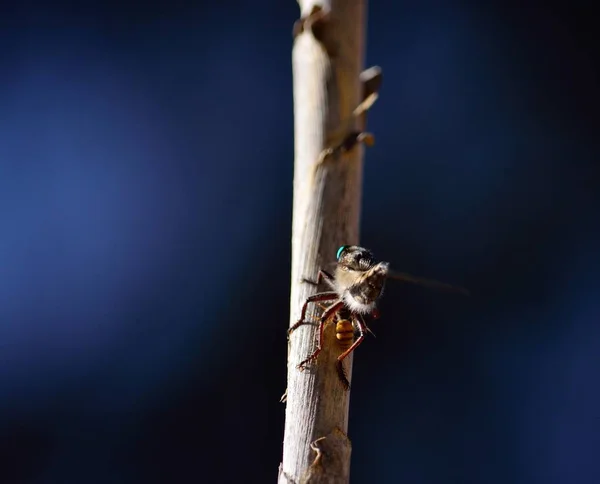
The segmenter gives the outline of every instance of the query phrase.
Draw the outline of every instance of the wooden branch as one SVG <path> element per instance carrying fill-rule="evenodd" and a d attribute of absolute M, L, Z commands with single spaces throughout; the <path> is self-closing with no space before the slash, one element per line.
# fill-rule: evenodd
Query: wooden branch
<path fill-rule="evenodd" d="M 290 326 L 298 320 L 302 303 L 317 289 L 301 280 L 316 278 L 319 269 L 334 261 L 338 246 L 358 243 L 362 174 L 362 143 L 372 144 L 373 136 L 365 132 L 366 112 L 377 98 L 382 72 L 377 68 L 365 71 L 361 77 L 364 51 L 366 0 L 300 0 L 301 17 L 294 27 L 293 67 L 294 85 L 295 149 Z M 303 373 L 295 367 L 314 351 L 316 343 L 316 325 L 301 326 L 290 336 L 288 356 L 288 379 L 283 459 L 279 471 L 279 483 L 348 483 L 349 479 L 351 445 L 347 435 L 349 399 L 349 391 L 344 390 L 335 369 L 335 361 L 340 352 L 335 339 L 334 324 L 329 324 L 325 330 L 323 350 Z M 307 319 L 320 316 L 318 308 L 310 306 Z M 352 355 L 345 360 L 345 367 L 351 380 L 352 359 Z"/>

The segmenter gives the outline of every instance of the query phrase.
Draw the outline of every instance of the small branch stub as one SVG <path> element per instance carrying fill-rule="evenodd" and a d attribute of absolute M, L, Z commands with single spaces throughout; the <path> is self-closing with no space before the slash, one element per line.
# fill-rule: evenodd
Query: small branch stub
<path fill-rule="evenodd" d="M 307 473 L 301 478 L 300 483 L 305 484 L 316 482 L 349 482 L 349 468 L 344 463 L 350 461 L 351 444 L 346 434 L 336 427 L 329 435 L 318 438 L 310 444 L 310 448 L 314 452 L 315 456 L 313 461 L 309 467 Z M 331 456 L 337 456 L 333 460 Z"/>

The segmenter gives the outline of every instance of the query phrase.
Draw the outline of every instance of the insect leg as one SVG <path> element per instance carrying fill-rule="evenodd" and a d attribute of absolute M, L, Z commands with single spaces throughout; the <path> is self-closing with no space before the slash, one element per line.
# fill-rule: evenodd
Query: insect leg
<path fill-rule="evenodd" d="M 327 309 L 327 305 L 325 305 L 319 302 L 316 302 L 316 305 L 323 311 Z M 316 316 L 312 316 L 312 318 L 315 322 L 319 322 L 321 318 Z M 303 324 L 312 324 L 308 321 L 303 321 Z"/>
<path fill-rule="evenodd" d="M 323 280 L 324 279 L 329 282 L 333 282 L 334 281 L 334 277 L 328 272 L 324 270 L 319 270 L 317 278 L 317 284 L 320 284 Z"/>
<path fill-rule="evenodd" d="M 293 326 L 293 330 L 291 327 L 288 331 L 288 341 L 289 339 L 290 333 L 298 327 L 304 325 L 317 325 L 320 320 L 320 318 L 316 316 L 312 316 L 312 321 L 313 319 L 314 323 L 310 321 L 305 320 L 297 323 Z M 326 309 L 327 306 L 324 305 L 319 302 L 317 302 L 317 306 L 322 310 Z"/>
<path fill-rule="evenodd" d="M 314 281 L 309 279 L 303 278 L 302 281 L 311 285 L 317 286 L 321 284 L 324 279 L 333 289 L 333 287 L 334 277 L 328 272 L 323 270 L 319 270 L 317 277 L 317 281 Z"/>
<path fill-rule="evenodd" d="M 305 301 L 302 307 L 301 315 L 298 321 L 288 329 L 288 336 L 300 326 L 307 323 L 305 320 L 306 315 L 306 311 L 309 303 L 313 302 L 328 301 L 333 300 L 338 298 L 337 293 L 333 292 L 323 292 L 308 297 Z"/>
<path fill-rule="evenodd" d="M 367 329 L 365 322 L 361 315 L 358 314 L 353 317 L 357 324 L 359 335 L 351 346 L 337 358 L 336 368 L 340 379 L 342 384 L 347 391 L 350 386 L 349 382 L 345 373 L 343 365 L 343 360 L 356 349 L 357 346 L 361 344 L 365 336 Z"/>
<path fill-rule="evenodd" d="M 298 369 L 303 370 L 307 363 L 317 358 L 322 349 L 324 327 L 328 320 L 344 306 L 344 302 L 339 300 L 338 300 L 326 309 L 323 314 L 320 320 L 319 326 L 319 330 L 317 343 L 317 347 L 313 353 L 299 364 L 297 366 Z"/>
<path fill-rule="evenodd" d="M 380 313 L 379 309 L 375 308 L 371 313 L 370 315 L 373 320 L 375 320 L 380 318 Z M 363 318 L 363 322 L 365 326 L 365 330 L 369 333 L 374 337 L 376 337 L 375 333 L 370 329 Z"/>
<path fill-rule="evenodd" d="M 369 333 L 374 337 L 376 337 L 375 333 L 371 330 L 363 319 L 364 327 L 365 331 Z"/>

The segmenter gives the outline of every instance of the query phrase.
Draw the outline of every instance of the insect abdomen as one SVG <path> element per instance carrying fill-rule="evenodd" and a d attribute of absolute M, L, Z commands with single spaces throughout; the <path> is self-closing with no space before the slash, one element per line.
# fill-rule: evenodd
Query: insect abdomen
<path fill-rule="evenodd" d="M 336 339 L 337 337 L 339 347 L 343 350 L 347 349 L 353 344 L 354 340 L 354 330 L 353 325 L 351 321 L 346 319 L 341 319 L 336 324 Z"/>

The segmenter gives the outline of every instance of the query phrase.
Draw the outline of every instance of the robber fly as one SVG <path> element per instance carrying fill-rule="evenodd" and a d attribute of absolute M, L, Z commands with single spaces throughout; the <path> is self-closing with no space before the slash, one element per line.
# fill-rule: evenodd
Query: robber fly
<path fill-rule="evenodd" d="M 307 308 L 310 303 L 317 303 L 323 310 L 319 322 L 317 347 L 313 353 L 296 367 L 302 371 L 308 363 L 316 359 L 322 349 L 324 327 L 332 318 L 337 318 L 336 333 L 339 343 L 348 346 L 337 358 L 336 368 L 342 384 L 346 389 L 350 387 L 343 368 L 343 361 L 364 341 L 365 333 L 370 331 L 365 322 L 364 316 L 379 317 L 377 303 L 383 293 L 386 280 L 390 278 L 443 290 L 447 290 L 469 295 L 466 289 L 426 279 L 415 277 L 405 273 L 397 273 L 390 270 L 388 262 L 376 262 L 371 251 L 360 246 L 344 245 L 338 249 L 336 256 L 337 263 L 334 275 L 324 270 L 319 270 L 316 282 L 304 281 L 318 285 L 324 281 L 331 287 L 330 291 L 318 293 L 308 297 L 303 304 L 299 320 L 288 331 L 288 336 L 301 325 L 308 324 L 305 320 Z M 351 345 L 346 345 L 350 339 L 346 336 L 340 339 L 341 329 L 347 330 L 349 321 L 354 329 Z"/>
<path fill-rule="evenodd" d="M 346 309 L 343 308 L 335 314 L 336 323 L 335 328 L 336 341 L 341 353 L 336 364 L 336 368 L 340 382 L 345 389 L 349 389 L 350 384 L 343 366 L 343 361 L 356 346 L 352 348 L 359 334 L 357 330 L 359 324 L 355 322 L 356 316 Z M 303 369 L 308 362 L 316 357 L 320 351 L 320 344 L 317 352 L 297 366 Z M 305 324 L 311 324 L 307 321 L 301 321 L 292 328 L 288 333 L 290 333 L 299 326 Z M 372 315 L 375 320 L 379 315 L 376 309 Z M 312 317 L 316 322 L 320 324 L 321 317 Z M 364 324 L 365 330 L 374 335 L 368 326 Z M 326 306 L 317 302 L 321 310 L 325 310 Z M 306 281 L 306 282 L 316 285 L 313 281 Z M 326 321 L 323 326 L 324 329 Z"/>

